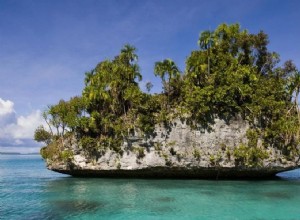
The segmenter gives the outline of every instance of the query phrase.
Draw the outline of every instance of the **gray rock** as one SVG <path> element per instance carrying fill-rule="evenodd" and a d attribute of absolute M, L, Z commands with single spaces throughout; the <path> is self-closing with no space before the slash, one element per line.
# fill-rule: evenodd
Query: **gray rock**
<path fill-rule="evenodd" d="M 192 130 L 186 123 L 179 120 L 172 121 L 171 125 L 168 129 L 158 124 L 155 129 L 155 136 L 146 141 L 148 148 L 144 147 L 145 141 L 140 138 L 131 138 L 135 141 L 129 143 L 125 142 L 122 147 L 125 153 L 122 156 L 111 150 L 106 150 L 105 154 L 92 162 L 88 163 L 91 159 L 86 156 L 80 149 L 76 141 L 71 141 L 71 145 L 65 144 L 67 148 L 73 150 L 74 156 L 72 161 L 64 162 L 60 161 L 58 162 L 48 161 L 48 168 L 55 171 L 76 176 L 98 176 L 121 177 L 182 178 L 257 178 L 268 178 L 272 177 L 279 172 L 293 169 L 300 166 L 293 161 L 282 157 L 279 150 L 270 147 L 265 150 L 268 152 L 268 158 L 264 160 L 261 167 L 257 167 L 237 166 L 233 154 L 234 149 L 241 144 L 247 144 L 246 132 L 249 128 L 249 124 L 238 117 L 228 123 L 220 119 L 216 119 L 209 130 L 201 128 L 198 130 Z M 144 148 L 145 157 L 139 158 L 136 149 L 139 148 Z M 229 160 L 227 153 L 231 155 Z"/>

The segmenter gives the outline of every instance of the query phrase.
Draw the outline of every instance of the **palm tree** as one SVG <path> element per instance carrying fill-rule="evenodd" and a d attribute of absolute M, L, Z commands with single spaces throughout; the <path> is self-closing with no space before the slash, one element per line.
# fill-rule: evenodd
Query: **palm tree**
<path fill-rule="evenodd" d="M 94 74 L 95 70 L 91 70 L 91 71 L 85 73 L 85 78 L 84 83 L 85 81 L 85 86 L 89 85 L 91 82 L 91 80 Z"/>
<path fill-rule="evenodd" d="M 136 52 L 136 48 L 128 44 L 127 44 L 121 49 L 121 53 L 120 55 L 121 61 L 124 61 L 124 63 L 126 66 L 130 66 L 130 72 L 129 70 L 126 74 L 127 79 L 131 82 L 133 82 L 136 78 L 140 81 L 142 80 L 142 76 L 139 71 L 139 68 L 136 62 L 137 62 L 138 58 L 137 54 L 134 52 Z"/>
<path fill-rule="evenodd" d="M 207 51 L 208 61 L 208 76 L 210 73 L 210 48 L 213 46 L 214 42 L 212 36 L 213 36 L 213 32 L 207 31 L 205 31 L 201 33 L 198 41 L 198 44 L 202 50 L 206 50 Z"/>
<path fill-rule="evenodd" d="M 174 61 L 170 59 L 165 59 L 165 60 L 158 62 L 155 63 L 155 65 L 154 72 L 155 76 L 159 76 L 162 80 L 165 92 L 167 93 L 168 99 L 168 106 L 169 104 L 170 85 L 171 80 L 176 78 L 180 76 L 179 70 Z M 166 78 L 167 76 L 168 81 L 167 83 Z"/>
<path fill-rule="evenodd" d="M 169 75 L 169 80 L 174 77 L 178 75 L 179 74 L 179 70 L 174 61 L 170 59 L 165 59 L 165 60 L 158 62 L 155 63 L 155 75 L 158 76 L 159 76 L 163 79 L 161 80 L 165 80 L 165 76 L 168 75 Z"/>
<path fill-rule="evenodd" d="M 294 74 L 291 78 L 291 93 L 294 93 L 295 94 L 294 101 L 295 106 L 297 111 L 299 123 L 300 123 L 300 115 L 299 102 L 300 86 L 300 72 L 296 70 L 294 73 Z"/>
<path fill-rule="evenodd" d="M 130 62 L 137 61 L 138 59 L 138 57 L 136 53 L 134 52 L 136 52 L 136 48 L 135 47 L 128 44 L 126 44 L 121 50 L 121 54 L 125 54 L 128 62 Z"/>

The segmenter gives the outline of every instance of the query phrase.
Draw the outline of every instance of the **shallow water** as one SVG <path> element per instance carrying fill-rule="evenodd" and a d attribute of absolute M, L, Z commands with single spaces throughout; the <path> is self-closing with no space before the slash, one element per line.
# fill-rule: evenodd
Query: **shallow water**
<path fill-rule="evenodd" d="M 195 180 L 151 180 L 129 179 L 99 179 L 73 178 L 46 170 L 44 163 L 40 156 L 27 155 L 0 155 L 0 219 L 91 219 L 231 219 L 300 219 L 300 169 L 282 174 L 283 180 L 261 181 L 217 181 Z"/>

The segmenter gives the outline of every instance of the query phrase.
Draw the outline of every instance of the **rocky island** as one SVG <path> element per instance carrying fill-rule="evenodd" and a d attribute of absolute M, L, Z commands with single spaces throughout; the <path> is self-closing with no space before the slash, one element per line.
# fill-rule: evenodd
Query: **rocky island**
<path fill-rule="evenodd" d="M 102 61 L 91 71 L 85 74 L 85 87 L 82 92 L 82 96 L 72 97 L 69 101 L 61 100 L 58 104 L 49 106 L 43 115 L 48 127 L 39 126 L 36 130 L 34 139 L 47 145 L 41 149 L 41 154 L 46 161 L 48 169 L 74 176 L 101 177 L 170 178 L 244 179 L 272 178 L 278 173 L 299 167 L 300 148 L 299 144 L 300 126 L 300 114 L 298 100 L 300 89 L 300 73 L 292 61 L 286 61 L 281 67 L 278 53 L 268 51 L 268 36 L 262 31 L 257 34 L 251 34 L 246 30 L 242 30 L 238 24 L 228 25 L 223 23 L 213 31 L 205 31 L 201 33 L 198 41 L 199 49 L 194 51 L 187 57 L 185 69 L 182 73 L 170 58 L 154 63 L 154 74 L 161 78 L 163 91 L 159 94 L 151 94 L 152 82 L 145 83 L 145 93 L 140 88 L 138 82 L 142 79 L 134 47 L 126 45 L 114 59 Z"/>

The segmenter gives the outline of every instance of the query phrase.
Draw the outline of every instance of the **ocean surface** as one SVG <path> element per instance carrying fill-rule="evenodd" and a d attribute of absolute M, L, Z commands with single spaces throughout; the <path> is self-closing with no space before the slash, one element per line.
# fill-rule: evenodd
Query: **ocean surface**
<path fill-rule="evenodd" d="M 300 219 L 300 169 L 280 175 L 282 180 L 262 181 L 218 181 L 196 180 L 152 180 L 130 179 L 102 179 L 74 178 L 49 171 L 45 168 L 44 162 L 39 155 L 0 155 L 0 219 L 18 220 L 49 219 L 151 219 L 226 219 L 230 220 L 239 219 L 276 219 L 280 220 L 289 219 L 295 220 Z"/>

